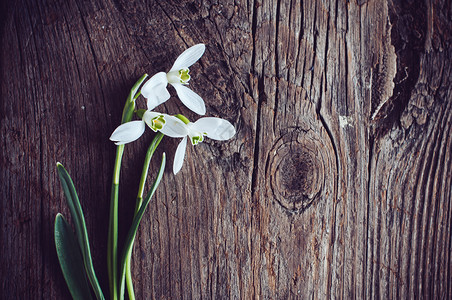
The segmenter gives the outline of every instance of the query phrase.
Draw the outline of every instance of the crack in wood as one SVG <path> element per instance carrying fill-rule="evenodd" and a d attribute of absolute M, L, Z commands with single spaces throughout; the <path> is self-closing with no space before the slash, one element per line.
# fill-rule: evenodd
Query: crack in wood
<path fill-rule="evenodd" d="M 393 95 L 394 85 L 395 87 L 394 80 L 397 70 L 397 58 L 394 47 L 391 43 L 391 26 L 389 16 L 386 25 L 386 31 L 382 38 L 382 49 L 379 55 L 380 58 L 374 69 L 371 69 L 372 74 L 371 81 L 371 95 L 372 113 L 371 120 L 380 119 L 383 117 L 379 115 L 380 110 Z"/>
<path fill-rule="evenodd" d="M 393 69 L 388 69 L 389 72 L 383 72 L 382 80 L 378 78 L 379 74 L 376 75 L 377 86 L 372 89 L 372 117 L 374 134 L 379 137 L 385 135 L 392 127 L 396 123 L 400 124 L 402 114 L 405 110 L 412 95 L 413 90 L 420 74 L 420 54 L 425 48 L 425 42 L 427 27 L 427 12 L 425 2 L 414 3 L 410 3 L 398 0 L 392 0 L 389 9 L 389 18 L 391 26 L 387 27 L 390 33 L 385 36 L 383 47 L 391 51 L 394 48 L 396 59 L 395 75 L 389 83 L 388 73 L 392 78 Z M 383 59 L 386 55 L 386 61 L 390 62 L 394 59 L 391 55 L 387 56 L 388 51 L 383 51 Z M 392 92 L 390 96 L 387 100 L 386 98 L 389 94 L 386 88 L 392 86 Z M 381 69 L 381 63 L 386 63 L 380 59 L 378 68 Z M 379 91 L 383 92 L 384 97 L 380 97 Z M 374 98 L 374 91 L 377 93 L 376 98 Z M 376 104 L 378 108 L 374 108 Z"/>

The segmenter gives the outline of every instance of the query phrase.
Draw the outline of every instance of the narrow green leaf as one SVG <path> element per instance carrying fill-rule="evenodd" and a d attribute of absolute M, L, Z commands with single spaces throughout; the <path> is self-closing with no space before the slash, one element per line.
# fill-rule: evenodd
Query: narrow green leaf
<path fill-rule="evenodd" d="M 82 256 L 75 237 L 71 227 L 60 213 L 58 213 L 55 219 L 54 234 L 56 250 L 62 271 L 68 287 L 73 299 L 92 299 L 92 297 L 85 272 L 81 267 L 83 264 Z"/>
<path fill-rule="evenodd" d="M 97 299 L 105 299 L 95 274 L 91 256 L 88 236 L 83 212 L 72 180 L 65 168 L 59 163 L 57 163 L 57 168 L 59 176 L 71 214 L 72 220 L 74 223 L 74 227 L 77 239 L 82 256 L 86 274 L 93 289 Z"/>
<path fill-rule="evenodd" d="M 137 203 L 136 211 L 138 210 L 141 205 L 141 200 L 143 197 L 143 192 L 146 180 L 148 173 L 150 163 L 153 155 L 161 141 L 164 136 L 161 132 L 157 132 L 147 150 L 144 162 L 141 176 L 139 184 L 138 191 L 137 199 L 139 203 Z"/>
<path fill-rule="evenodd" d="M 128 233 L 125 243 L 122 255 L 120 267 L 120 300 L 124 299 L 125 285 L 126 265 L 127 259 L 132 249 L 133 242 L 135 238 L 139 225 L 144 213 L 146 208 L 149 203 L 151 198 L 155 192 L 161 180 L 163 175 L 166 162 L 166 156 L 164 152 L 158 174 L 150 190 L 146 196 L 139 210 L 135 215 Z"/>

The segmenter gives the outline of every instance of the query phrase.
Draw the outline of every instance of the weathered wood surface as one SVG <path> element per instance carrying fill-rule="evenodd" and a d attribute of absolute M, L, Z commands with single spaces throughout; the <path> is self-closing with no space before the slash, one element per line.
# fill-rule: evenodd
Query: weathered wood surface
<path fill-rule="evenodd" d="M 122 107 L 130 87 L 141 74 L 168 70 L 179 53 L 199 41 L 207 45 L 206 55 L 191 70 L 191 88 L 205 98 L 208 115 L 229 119 L 237 129 L 237 136 L 229 142 L 207 141 L 189 150 L 183 169 L 176 177 L 168 169 L 142 224 L 134 252 L 133 271 L 138 299 L 154 299 L 425 298 L 452 298 L 452 211 L 451 176 L 452 74 L 451 65 L 452 7 L 448 0 L 404 1 L 327 0 L 307 1 L 214 1 L 210 2 L 160 1 L 4 1 L 1 11 L 1 79 L 0 132 L 3 146 L 0 155 L 0 220 L 1 294 L 4 299 L 65 299 L 69 297 L 55 254 L 52 230 L 56 212 L 68 213 L 54 167 L 59 160 L 69 169 L 78 189 L 92 242 L 95 267 L 106 292 L 106 247 L 109 193 L 115 148 L 107 138 L 119 123 Z M 120 227 L 130 221 L 144 149 L 153 136 L 148 131 L 144 139 L 126 147 L 125 165 L 122 174 Z M 170 113 L 182 112 L 195 119 L 178 101 L 172 99 L 161 108 Z M 165 149 L 171 163 L 177 141 L 164 139 L 159 151 Z"/>

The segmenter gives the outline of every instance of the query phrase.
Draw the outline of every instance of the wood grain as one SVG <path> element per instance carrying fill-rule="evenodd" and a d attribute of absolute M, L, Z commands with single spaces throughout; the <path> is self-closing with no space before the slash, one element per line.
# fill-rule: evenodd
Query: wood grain
<path fill-rule="evenodd" d="M 120 121 L 122 107 L 132 84 L 143 74 L 169 70 L 175 58 L 188 47 L 202 41 L 208 47 L 204 56 L 191 69 L 190 87 L 205 99 L 208 115 L 227 119 L 237 128 L 237 136 L 226 142 L 208 140 L 188 150 L 182 171 L 174 177 L 169 167 L 140 227 L 133 255 L 133 271 L 137 299 L 201 299 L 452 298 L 452 168 L 451 157 L 452 93 L 451 2 L 446 0 L 408 1 L 273 0 L 251 1 L 89 1 L 17 0 L 1 4 L 0 86 L 1 90 L 0 215 L 1 299 L 70 299 L 53 245 L 53 222 L 57 211 L 69 215 L 56 174 L 56 161 L 62 162 L 73 177 L 85 212 L 95 267 L 102 285 L 107 293 L 106 252 L 109 196 L 115 149 L 108 138 Z M 127 147 L 121 177 L 120 200 L 120 243 L 132 216 L 142 160 L 152 134 L 148 131 L 143 138 Z M 173 114 L 181 112 L 194 121 L 198 118 L 173 97 L 158 109 Z M 170 166 L 178 141 L 165 137 L 156 156 L 166 151 Z M 159 165 L 154 161 L 151 174 Z"/>

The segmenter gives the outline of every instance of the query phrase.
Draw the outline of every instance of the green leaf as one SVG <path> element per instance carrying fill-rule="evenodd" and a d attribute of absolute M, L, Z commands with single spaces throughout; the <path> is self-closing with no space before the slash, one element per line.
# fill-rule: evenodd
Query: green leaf
<path fill-rule="evenodd" d="M 82 256 L 75 237 L 71 227 L 60 213 L 58 213 L 55 219 L 54 236 L 56 249 L 61 268 L 68 287 L 73 299 L 92 299 L 92 297 L 85 272 L 81 267 L 83 264 Z"/>
<path fill-rule="evenodd" d="M 59 176 L 70 211 L 78 243 L 82 256 L 86 274 L 93 289 L 97 299 L 105 299 L 95 274 L 91 256 L 88 236 L 84 216 L 73 182 L 65 168 L 59 163 L 57 163 L 57 168 Z"/>
<path fill-rule="evenodd" d="M 133 220 L 127 236 L 122 255 L 120 269 L 120 300 L 124 299 L 125 285 L 126 266 L 127 258 L 131 252 L 133 243 L 141 220 L 146 208 L 149 203 L 151 198 L 155 192 L 161 180 L 163 175 L 166 162 L 166 156 L 164 152 L 158 174 L 150 190 L 146 196 L 140 208 L 136 214 Z"/>

